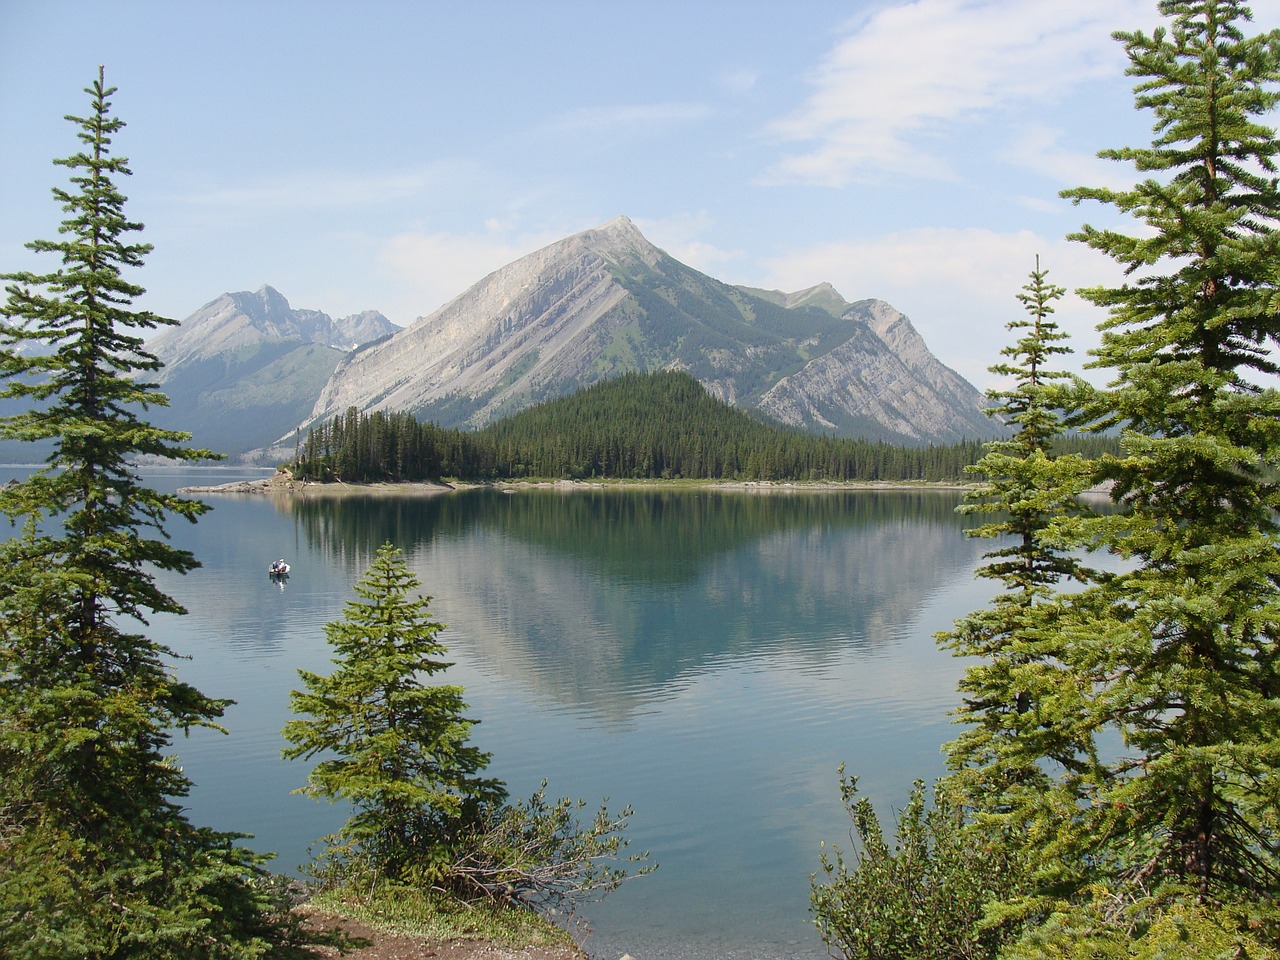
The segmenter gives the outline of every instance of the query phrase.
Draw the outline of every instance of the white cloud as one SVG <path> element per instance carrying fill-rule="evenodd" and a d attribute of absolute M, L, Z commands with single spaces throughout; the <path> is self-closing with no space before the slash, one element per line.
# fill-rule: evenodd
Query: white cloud
<path fill-rule="evenodd" d="M 949 172 L 944 150 L 931 148 L 959 122 L 971 120 L 1017 104 L 1065 98 L 1078 83 L 1121 73 L 1124 53 L 1110 37 L 1111 30 L 1150 22 L 1149 0 L 1075 0 L 1071 3 L 1029 3 L 1024 0 L 919 0 L 887 7 L 853 25 L 852 31 L 837 43 L 811 77 L 813 90 L 807 101 L 787 117 L 772 124 L 771 132 L 782 141 L 810 145 L 782 159 L 769 174 L 774 181 L 836 186 L 873 179 L 889 171 L 944 178 Z"/>

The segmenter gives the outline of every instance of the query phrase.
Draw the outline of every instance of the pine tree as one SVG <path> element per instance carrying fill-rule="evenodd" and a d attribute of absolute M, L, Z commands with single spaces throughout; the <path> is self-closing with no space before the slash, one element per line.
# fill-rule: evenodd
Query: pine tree
<path fill-rule="evenodd" d="M 61 268 L 51 273 L 7 273 L 7 300 L 0 315 L 0 396 L 28 401 L 30 411 L 0 420 L 0 439 L 53 442 L 45 468 L 0 493 L 0 508 L 19 530 L 0 549 L 0 781 L 0 953 L 14 957 L 222 957 L 255 956 L 265 950 L 260 858 L 235 844 L 239 838 L 189 824 L 179 803 L 191 784 L 166 753 L 174 729 L 214 725 L 228 702 L 210 698 L 173 676 L 173 652 L 139 632 L 151 614 L 186 612 L 155 584 L 155 571 L 185 573 L 197 565 L 193 556 L 168 544 L 163 524 L 170 515 L 194 521 L 203 505 L 144 487 L 132 461 L 145 454 L 189 460 L 207 455 L 180 447 L 187 434 L 157 430 L 138 413 L 165 400 L 140 377 L 160 366 L 144 349 L 139 332 L 168 321 L 129 306 L 143 291 L 123 274 L 141 265 L 150 245 L 128 241 L 142 226 L 127 219 L 113 177 L 130 174 L 124 158 L 111 156 L 111 139 L 124 125 L 112 116 L 101 67 L 87 117 L 71 117 L 84 149 L 55 163 L 70 168 L 72 189 L 52 191 L 66 213 L 60 241 L 33 241 L 30 249 L 61 256 Z"/>
<path fill-rule="evenodd" d="M 491 757 L 467 742 L 474 721 L 465 718 L 462 687 L 424 682 L 451 666 L 440 658 L 447 650 L 436 637 L 444 627 L 429 615 L 430 598 L 413 595 L 420 585 L 396 548 L 389 543 L 380 548 L 367 573 L 354 587 L 358 598 L 347 603 L 343 618 L 326 625 L 326 634 L 335 652 L 335 671 L 327 676 L 299 670 L 304 689 L 290 695 L 294 717 L 284 728 L 286 759 L 308 759 L 323 754 L 300 791 L 318 798 L 348 800 L 356 810 L 334 837 L 325 838 L 331 863 L 341 879 L 364 876 L 400 881 L 431 881 L 456 852 L 458 839 L 470 834 L 507 795 L 502 782 L 479 775 Z"/>
<path fill-rule="evenodd" d="M 891 852 L 868 802 L 850 803 L 856 780 L 841 784 L 862 848 L 852 871 L 838 854 L 823 861 L 827 882 L 813 886 L 812 908 L 825 940 L 847 957 L 990 957 L 1028 921 L 1024 903 L 1031 879 L 1046 863 L 1044 845 L 1054 843 L 1055 811 L 1075 802 L 1074 789 L 1091 770 L 1092 745 L 1088 730 L 1079 736 L 1085 699 L 1058 636 L 1059 591 L 1065 581 L 1086 582 L 1093 576 L 1071 553 L 1075 542 L 1060 522 L 1078 512 L 1077 496 L 1092 483 L 1092 466 L 1078 455 L 1056 456 L 1051 452 L 1063 435 L 1064 372 L 1053 369 L 1054 357 L 1070 352 L 1051 314 L 1065 290 L 1050 283 L 1038 261 L 1020 295 L 1026 316 L 1007 325 L 1018 337 L 991 371 L 1012 380 L 1008 388 L 989 392 L 990 412 L 1015 428 L 1011 437 L 990 442 L 971 472 L 984 478 L 960 509 L 988 519 L 969 534 L 998 541 L 977 574 L 1003 586 L 990 607 L 963 618 L 938 640 L 958 655 L 974 658 L 959 686 L 965 698 L 957 719 L 969 728 L 946 748 L 953 773 L 936 786 L 934 809 L 925 815 L 923 784 L 917 784 L 899 821 L 899 845 Z M 989 903 L 1013 904 L 989 923 L 981 924 Z"/>
<path fill-rule="evenodd" d="M 1085 583 L 1094 576 L 1071 551 L 1077 545 L 1061 526 L 1080 511 L 1078 495 L 1092 483 L 1092 465 L 1078 455 L 1055 456 L 1052 451 L 1063 432 L 1064 385 L 1072 375 L 1052 367 L 1053 358 L 1071 352 L 1051 314 L 1066 290 L 1049 282 L 1038 261 L 1020 295 L 1027 316 L 1007 324 L 1020 337 L 1001 354 L 1009 359 L 990 368 L 992 372 L 1013 379 L 1009 388 L 988 392 L 993 405 L 988 412 L 1014 426 L 1013 436 L 987 443 L 985 455 L 970 469 L 985 481 L 968 495 L 961 511 L 991 517 L 968 535 L 1004 542 L 988 553 L 977 575 L 1002 585 L 991 606 L 958 621 L 952 631 L 938 638 L 957 655 L 976 658 L 959 685 L 965 698 L 957 719 L 970 727 L 946 748 L 954 773 L 948 784 L 987 826 L 1022 840 L 1054 793 L 1059 777 L 1070 783 L 1089 769 L 1090 742 L 1077 737 L 1083 705 L 1079 681 L 1065 657 L 1058 626 L 1059 592 L 1067 583 Z"/>
<path fill-rule="evenodd" d="M 1151 176 L 1128 190 L 1075 189 L 1065 196 L 1114 206 L 1139 221 L 1134 234 L 1085 226 L 1074 238 L 1112 257 L 1127 273 L 1122 285 L 1081 291 L 1109 311 L 1095 363 L 1114 378 L 1086 410 L 1095 426 L 1122 426 L 1124 453 L 1104 461 L 1118 511 L 1088 522 L 1090 539 L 1130 561 L 1131 568 L 1074 598 L 1067 617 L 1073 663 L 1090 688 L 1092 725 L 1118 735 L 1124 744 L 1079 799 L 1079 813 L 1070 818 L 1077 850 L 1102 881 L 1138 890 L 1190 890 L 1198 901 L 1272 909 L 1280 890 L 1280 531 L 1279 525 L 1280 394 L 1257 381 L 1278 371 L 1270 352 L 1280 335 L 1277 139 L 1259 119 L 1280 104 L 1280 30 L 1247 39 L 1241 30 L 1249 11 L 1235 0 L 1164 0 L 1159 10 L 1173 21 L 1169 29 L 1117 34 L 1129 54 L 1138 106 L 1155 114 L 1152 146 L 1105 152 Z"/>

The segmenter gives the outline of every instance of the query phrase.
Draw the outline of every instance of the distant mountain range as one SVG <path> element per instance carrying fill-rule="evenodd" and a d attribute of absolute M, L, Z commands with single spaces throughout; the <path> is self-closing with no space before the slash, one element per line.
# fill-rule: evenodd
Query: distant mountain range
<path fill-rule="evenodd" d="M 158 378 L 171 406 L 151 410 L 148 417 L 159 426 L 192 432 L 194 445 L 234 455 L 269 446 L 289 434 L 310 415 L 317 397 L 345 356 L 358 346 L 389 336 L 399 329 L 380 313 L 373 310 L 336 320 L 318 310 L 292 309 L 284 296 L 267 285 L 255 292 L 226 293 L 203 306 L 177 326 L 167 328 L 148 343 L 148 347 L 165 365 Z"/>
<path fill-rule="evenodd" d="M 266 459 L 291 455 L 296 435 L 348 408 L 409 412 L 445 427 L 478 428 L 504 416 L 628 371 L 687 370 L 719 399 L 792 426 L 836 435 L 917 444 L 992 437 L 1002 428 L 986 416 L 984 394 L 935 358 L 907 318 L 882 300 L 847 301 L 827 282 L 792 294 L 732 285 L 698 272 L 658 249 L 624 216 L 531 253 L 482 279 L 435 312 L 401 329 L 374 310 L 335 320 L 316 309 L 295 309 L 273 288 L 224 294 L 150 340 L 148 347 L 165 365 L 158 377 L 172 404 L 147 411 L 157 425 L 192 432 L 193 444 L 237 456 L 254 451 Z"/>

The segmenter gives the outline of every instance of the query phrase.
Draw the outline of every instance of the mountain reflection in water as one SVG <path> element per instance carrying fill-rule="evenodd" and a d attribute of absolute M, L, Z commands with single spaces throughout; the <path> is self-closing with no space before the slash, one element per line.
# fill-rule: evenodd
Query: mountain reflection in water
<path fill-rule="evenodd" d="M 160 586 L 189 607 L 188 618 L 157 617 L 152 630 L 189 659 L 178 663 L 179 674 L 212 696 L 232 696 L 225 737 L 200 730 L 174 743 L 195 788 L 188 805 L 196 822 L 253 833 L 257 849 L 278 851 L 277 869 L 288 871 L 306 859 L 307 845 L 341 823 L 344 811 L 289 794 L 305 780 L 306 766 L 280 760 L 280 734 L 298 669 L 331 670 L 322 625 L 337 618 L 377 547 L 388 540 L 400 547 L 429 595 L 453 664 L 444 679 L 465 686 L 477 745 L 493 754 L 490 771 L 525 797 L 546 777 L 552 793 L 636 808 L 627 833 L 661 868 L 589 909 L 592 954 L 668 960 L 685 957 L 825 957 L 808 914 L 809 883 L 822 841 L 850 846 L 835 771 L 842 761 L 885 812 L 902 803 L 913 778 L 938 776 L 961 665 L 936 649 L 932 634 L 986 601 L 987 588 L 971 577 L 987 544 L 965 538 L 954 492 L 854 491 L 766 495 L 647 488 L 577 491 L 469 492 L 434 497 L 313 499 L 210 496 L 214 509 L 195 525 L 173 524 L 175 545 L 193 550 L 204 566 L 186 577 L 160 577 Z M 283 556 L 294 569 L 283 589 L 266 578 L 267 564 Z"/>

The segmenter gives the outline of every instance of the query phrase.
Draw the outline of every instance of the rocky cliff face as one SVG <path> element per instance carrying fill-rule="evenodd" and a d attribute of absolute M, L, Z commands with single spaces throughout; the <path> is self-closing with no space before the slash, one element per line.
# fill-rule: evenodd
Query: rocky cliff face
<path fill-rule="evenodd" d="M 934 357 L 908 319 L 884 301 L 868 300 L 850 305 L 842 316 L 860 328 L 857 333 L 828 353 L 809 362 L 795 374 L 782 378 L 760 398 L 759 409 L 780 421 L 793 426 L 848 435 L 884 435 L 919 442 L 952 442 L 966 437 L 988 439 L 1002 429 L 983 413 L 987 401 L 973 386 Z"/>
<path fill-rule="evenodd" d="M 345 352 L 365 343 L 394 333 L 398 328 L 379 312 L 369 311 L 336 320 L 317 310 L 292 308 L 284 296 L 270 286 L 264 286 L 255 292 L 226 293 L 197 310 L 175 327 L 167 327 L 146 345 L 166 366 L 166 376 L 171 376 L 184 362 L 206 358 L 271 341 L 293 341 L 321 345 Z"/>
<path fill-rule="evenodd" d="M 225 293 L 183 320 L 179 326 L 166 328 L 146 345 L 165 365 L 157 377 L 170 400 L 169 408 L 154 408 L 150 418 L 159 426 L 191 432 L 193 445 L 232 455 L 267 446 L 294 429 L 310 412 L 318 395 L 347 350 L 388 335 L 398 329 L 381 314 L 373 310 L 336 320 L 317 310 L 294 310 L 280 293 L 266 285 L 256 292 Z"/>
<path fill-rule="evenodd" d="M 407 410 L 445 426 L 477 427 L 541 400 L 559 396 L 620 372 L 687 369 L 717 397 L 797 425 L 853 435 L 922 442 L 991 435 L 995 429 L 982 413 L 986 401 L 976 389 L 937 361 L 903 315 L 877 300 L 848 305 L 828 283 L 791 294 L 730 286 L 687 267 L 648 242 L 626 217 L 564 239 L 494 272 L 434 313 L 390 337 L 346 356 L 323 389 L 306 423 L 321 421 L 354 406 L 361 409 Z"/>
<path fill-rule="evenodd" d="M 632 257 L 642 259 L 654 255 L 629 221 L 621 220 L 553 244 L 489 275 L 429 317 L 421 319 L 387 341 L 348 357 L 321 393 L 311 419 L 320 421 L 353 405 L 363 409 L 413 410 L 447 424 L 482 425 L 504 409 L 515 409 L 561 391 L 554 386 L 582 380 L 615 334 L 621 318 L 616 309 L 628 296 L 611 271 L 610 265 Z"/>

